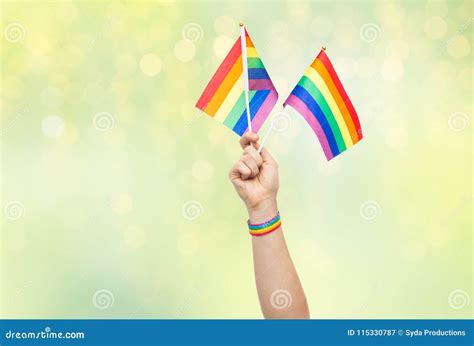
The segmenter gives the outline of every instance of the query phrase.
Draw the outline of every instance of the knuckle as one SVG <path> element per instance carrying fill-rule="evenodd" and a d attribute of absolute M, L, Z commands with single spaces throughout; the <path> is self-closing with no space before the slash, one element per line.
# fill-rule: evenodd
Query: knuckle
<path fill-rule="evenodd" d="M 244 151 L 246 154 L 250 154 L 252 151 L 253 147 L 251 146 L 247 146 L 244 150 Z"/>

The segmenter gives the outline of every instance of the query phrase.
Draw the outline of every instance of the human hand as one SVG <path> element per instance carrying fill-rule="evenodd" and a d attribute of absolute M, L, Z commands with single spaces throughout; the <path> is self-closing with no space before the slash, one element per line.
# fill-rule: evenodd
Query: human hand
<path fill-rule="evenodd" d="M 240 144 L 243 150 L 242 156 L 234 165 L 229 173 L 229 177 L 235 189 L 240 197 L 244 202 L 248 210 L 251 222 L 258 222 L 265 221 L 276 215 L 278 210 L 276 199 L 279 186 L 279 182 L 278 167 L 277 163 L 264 147 L 259 155 L 258 151 L 259 145 L 257 142 L 259 138 L 257 134 L 247 132 L 240 138 Z"/>

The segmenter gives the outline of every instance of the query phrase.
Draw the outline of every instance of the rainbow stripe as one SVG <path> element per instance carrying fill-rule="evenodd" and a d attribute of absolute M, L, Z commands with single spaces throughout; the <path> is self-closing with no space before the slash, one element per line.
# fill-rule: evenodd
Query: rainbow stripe
<path fill-rule="evenodd" d="M 324 50 L 321 50 L 317 57 L 312 63 L 284 103 L 284 105 L 289 105 L 301 114 L 309 124 L 318 138 L 328 161 L 330 160 L 361 140 L 363 138 L 359 120 L 357 114 L 332 65 Z"/>
<path fill-rule="evenodd" d="M 248 126 L 244 88 L 241 40 L 240 36 L 206 87 L 198 101 L 196 107 L 215 119 L 221 122 L 240 136 L 247 130 Z M 273 108 L 278 98 L 278 94 L 246 30 L 245 31 L 249 87 L 249 104 L 252 127 L 253 132 L 257 132 Z"/>

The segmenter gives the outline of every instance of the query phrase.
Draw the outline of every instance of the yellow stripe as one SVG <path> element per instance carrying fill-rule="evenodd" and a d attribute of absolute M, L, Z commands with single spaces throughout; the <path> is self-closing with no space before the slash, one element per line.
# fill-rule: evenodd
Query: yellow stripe
<path fill-rule="evenodd" d="M 340 109 L 337 104 L 334 98 L 330 92 L 328 87 L 320 75 L 311 66 L 306 70 L 305 74 L 316 86 L 318 88 L 328 104 L 334 116 L 339 127 L 344 140 L 344 142 L 347 148 L 352 147 L 353 143 L 347 124 L 345 122 Z"/>
<path fill-rule="evenodd" d="M 244 90 L 243 85 L 243 79 L 242 74 L 236 81 L 234 85 L 229 93 L 216 113 L 214 117 L 217 121 L 223 122 L 227 118 L 238 99 Z"/>
<path fill-rule="evenodd" d="M 266 232 L 271 229 L 275 227 L 277 228 L 281 226 L 281 220 L 277 221 L 274 225 L 258 230 L 250 230 L 248 231 L 252 234 L 261 234 Z"/>
<path fill-rule="evenodd" d="M 257 58 L 259 57 L 257 52 L 255 48 L 253 47 L 247 47 L 247 58 L 252 58 L 250 57 Z"/>

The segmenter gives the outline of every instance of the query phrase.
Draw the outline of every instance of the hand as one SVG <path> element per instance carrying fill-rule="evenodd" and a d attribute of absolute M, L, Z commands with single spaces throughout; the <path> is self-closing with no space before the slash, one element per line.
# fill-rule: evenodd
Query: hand
<path fill-rule="evenodd" d="M 277 205 L 276 198 L 279 186 L 278 166 L 276 162 L 264 147 L 259 155 L 258 151 L 259 145 L 257 142 L 259 138 L 257 134 L 253 133 L 245 133 L 240 140 L 240 144 L 243 150 L 243 154 L 239 160 L 232 168 L 229 173 L 229 177 L 239 195 L 246 205 L 249 212 L 251 222 L 259 222 L 267 220 L 275 215 L 278 210 Z"/>

